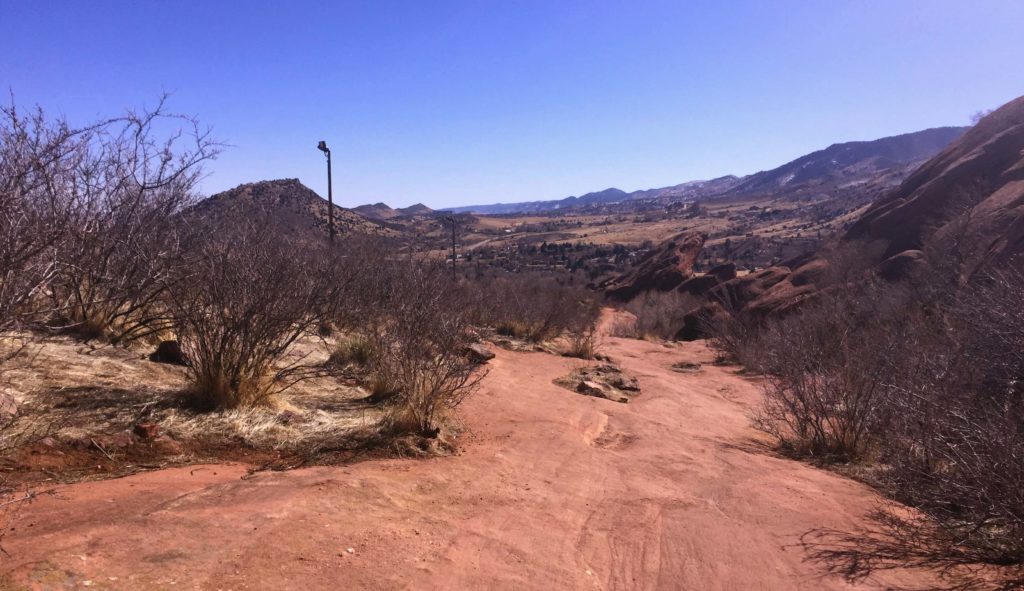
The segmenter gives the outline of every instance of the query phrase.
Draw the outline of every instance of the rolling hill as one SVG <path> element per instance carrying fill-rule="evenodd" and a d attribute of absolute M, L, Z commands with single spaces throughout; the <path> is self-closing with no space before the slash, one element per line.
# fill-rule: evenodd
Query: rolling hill
<path fill-rule="evenodd" d="M 383 202 L 379 202 L 374 204 L 368 204 L 357 206 L 351 210 L 367 218 L 377 220 L 389 220 L 394 218 L 433 214 L 434 210 L 421 203 L 419 203 L 403 208 L 392 208 Z"/>

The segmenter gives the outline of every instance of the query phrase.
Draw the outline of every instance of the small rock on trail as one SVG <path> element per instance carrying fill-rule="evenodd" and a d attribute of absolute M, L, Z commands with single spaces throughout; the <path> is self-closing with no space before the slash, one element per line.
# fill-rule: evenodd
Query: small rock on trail
<path fill-rule="evenodd" d="M 606 363 L 601 365 L 586 367 L 575 370 L 567 376 L 554 380 L 555 384 L 582 394 L 624 403 L 640 393 L 639 383 L 636 378 L 622 373 L 618 366 Z"/>
<path fill-rule="evenodd" d="M 468 346 L 465 351 L 466 357 L 470 359 L 473 362 L 479 364 L 483 364 L 494 358 L 495 354 L 485 346 L 479 343 L 475 343 Z"/>
<path fill-rule="evenodd" d="M 673 371 L 681 373 L 694 373 L 702 371 L 702 364 L 697 362 L 683 361 L 674 364 L 670 367 Z"/>

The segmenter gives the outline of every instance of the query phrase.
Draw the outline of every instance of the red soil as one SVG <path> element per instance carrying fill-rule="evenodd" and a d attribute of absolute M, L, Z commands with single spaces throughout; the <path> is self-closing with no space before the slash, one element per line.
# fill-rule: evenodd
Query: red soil
<path fill-rule="evenodd" d="M 90 587 L 117 589 L 726 589 L 851 589 L 840 579 L 825 577 L 796 544 L 801 533 L 816 527 L 852 528 L 879 499 L 868 487 L 807 465 L 772 456 L 749 425 L 748 413 L 759 397 L 757 386 L 729 369 L 707 365 L 698 373 L 674 373 L 669 366 L 680 361 L 711 361 L 712 354 L 698 342 L 669 347 L 642 341 L 608 338 L 604 350 L 640 381 L 642 393 L 627 405 L 580 395 L 551 384 L 581 362 L 547 354 L 499 351 L 481 390 L 460 409 L 467 429 L 460 455 L 423 460 L 380 460 L 346 466 L 259 473 L 247 479 L 242 465 L 214 465 L 179 468 L 63 487 L 58 498 L 43 498 L 25 509 L 7 540 L 0 587 L 28 584 L 32 588 Z M 885 582 L 929 586 L 918 574 L 888 572 Z"/>

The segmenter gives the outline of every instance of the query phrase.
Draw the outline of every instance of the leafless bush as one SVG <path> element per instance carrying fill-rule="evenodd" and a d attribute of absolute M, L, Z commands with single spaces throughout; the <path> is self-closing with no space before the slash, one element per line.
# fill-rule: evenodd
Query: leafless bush
<path fill-rule="evenodd" d="M 849 460 L 863 457 L 884 427 L 887 416 L 886 385 L 892 382 L 895 363 L 903 352 L 899 323 L 887 312 L 885 299 L 875 291 L 865 289 L 865 294 L 857 296 L 843 294 L 824 297 L 798 314 L 772 323 L 759 332 L 756 345 L 746 350 L 757 369 L 765 374 L 766 382 L 763 403 L 756 416 L 757 426 L 774 436 L 782 446 L 793 453 L 825 460 Z"/>
<path fill-rule="evenodd" d="M 596 325 L 592 323 L 591 324 L 571 329 L 567 333 L 568 346 L 564 354 L 569 357 L 573 357 L 583 359 L 595 359 L 600 353 L 601 343 L 600 334 Z"/>
<path fill-rule="evenodd" d="M 697 310 L 700 332 L 709 336 L 709 345 L 718 352 L 718 361 L 740 363 L 750 372 L 763 372 L 763 349 L 760 341 L 763 324 L 727 302 L 719 303 L 714 301 Z"/>
<path fill-rule="evenodd" d="M 12 106 L 0 109 L 0 252 L 0 337 L 29 320 L 35 320 L 39 301 L 53 279 L 58 267 L 58 246 L 79 206 L 77 187 L 76 168 L 87 155 L 89 131 L 72 129 L 65 121 L 50 121 L 40 109 L 25 116 Z"/>
<path fill-rule="evenodd" d="M 87 154 L 89 130 L 75 130 L 63 121 L 49 120 L 40 109 L 23 116 L 13 105 L 0 108 L 0 369 L 23 350 L 28 338 L 22 330 L 26 325 L 38 321 L 44 312 L 40 304 L 57 271 L 59 246 L 68 225 L 79 207 L 75 169 Z M 0 452 L 7 453 L 17 446 L 44 436 L 50 427 L 49 421 L 25 421 L 26 407 L 18 405 L 13 397 L 0 389 Z M 5 476 L 0 476 L 0 543 L 10 530 L 21 508 L 42 492 L 29 489 L 17 490 Z"/>
<path fill-rule="evenodd" d="M 857 558 L 859 565 L 892 564 L 897 552 L 908 552 L 907 561 L 929 561 L 939 565 L 960 565 L 972 560 L 1012 566 L 1024 563 L 1024 414 L 1024 307 L 1024 277 L 1019 272 L 997 272 L 966 286 L 943 273 L 920 275 L 901 285 L 862 284 L 855 290 L 835 291 L 793 316 L 767 323 L 758 334 L 756 366 L 766 374 L 765 399 L 756 421 L 788 450 L 827 461 L 858 460 L 875 464 L 864 477 L 899 501 L 911 506 L 917 513 L 890 511 L 884 516 L 888 538 L 864 538 L 866 556 L 852 554 L 848 544 L 855 537 L 845 537 L 834 552 L 816 542 L 815 553 L 835 559 Z"/>
<path fill-rule="evenodd" d="M 372 353 L 369 364 L 375 398 L 386 400 L 388 428 L 394 434 L 407 433 L 431 437 L 438 434 L 444 414 L 455 407 L 474 390 L 482 376 L 476 364 L 466 356 L 466 349 L 475 339 L 466 305 L 445 269 L 437 265 L 404 260 L 391 262 L 376 275 L 387 287 L 378 301 L 379 311 L 367 317 L 371 324 L 365 332 Z"/>
<path fill-rule="evenodd" d="M 498 334 L 534 342 L 540 342 L 556 338 L 571 329 L 580 329 L 595 322 L 600 311 L 594 294 L 580 287 L 561 284 L 553 278 L 524 275 L 477 281 L 470 287 L 475 295 L 474 317 L 478 324 L 494 327 Z"/>
<path fill-rule="evenodd" d="M 393 246 L 378 238 L 362 236 L 350 236 L 340 242 L 332 255 L 336 263 L 332 271 L 339 301 L 331 310 L 330 322 L 337 328 L 352 338 L 358 338 L 366 333 L 367 327 L 375 325 L 383 314 L 388 313 L 383 303 L 392 297 L 396 285 L 394 274 L 396 261 Z"/>
<path fill-rule="evenodd" d="M 83 156 L 75 165 L 76 197 L 78 206 L 61 241 L 55 279 L 51 289 L 56 325 L 91 338 L 98 337 L 121 343 L 170 329 L 171 320 L 168 309 L 160 300 L 177 274 L 174 268 L 184 260 L 182 226 L 179 214 L 194 201 L 194 188 L 202 173 L 202 164 L 216 155 L 217 146 L 192 118 L 167 113 L 163 100 L 153 110 L 134 112 L 93 125 L 82 140 L 85 144 Z M 170 126 L 176 129 L 163 138 L 160 132 Z"/>
<path fill-rule="evenodd" d="M 188 262 L 186 274 L 168 287 L 168 307 L 184 353 L 190 362 L 187 370 L 198 402 L 204 406 L 223 409 L 250 406 L 262 403 L 308 374 L 310 367 L 303 357 L 280 366 L 286 354 L 301 337 L 316 337 L 322 319 L 330 316 L 338 301 L 338 288 L 326 249 L 294 242 L 283 232 L 275 231 L 271 218 L 254 213 L 255 222 L 238 222 L 201 238 Z"/>
<path fill-rule="evenodd" d="M 950 548 L 1002 564 L 1024 563 L 1024 480 L 1024 312 L 1020 304 L 1024 295 L 1024 277 L 1018 272 L 999 272 L 959 293 L 947 317 L 919 328 L 905 339 L 907 353 L 888 391 L 896 420 L 886 434 L 883 461 L 887 468 L 882 482 L 897 498 L 916 507 L 936 524 Z"/>
<path fill-rule="evenodd" d="M 638 296 L 626 304 L 625 309 L 636 317 L 635 330 L 634 336 L 638 338 L 658 338 L 667 340 L 675 338 L 684 325 L 684 318 L 688 312 L 698 307 L 699 301 L 689 295 L 674 291 L 670 292 L 649 291 Z"/>
<path fill-rule="evenodd" d="M 566 338 L 568 347 L 564 353 L 566 356 L 584 359 L 593 359 L 598 357 L 601 346 L 601 335 L 598 325 L 601 313 L 601 303 L 596 297 L 583 297 L 578 302 L 575 314 L 570 317 L 566 332 Z"/>

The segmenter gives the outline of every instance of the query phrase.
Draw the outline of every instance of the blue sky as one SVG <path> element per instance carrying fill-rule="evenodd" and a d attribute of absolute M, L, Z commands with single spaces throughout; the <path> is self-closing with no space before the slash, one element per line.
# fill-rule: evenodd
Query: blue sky
<path fill-rule="evenodd" d="M 210 168 L 202 188 L 207 194 L 250 181 L 293 176 L 325 195 L 324 162 L 314 145 L 323 138 L 333 147 L 335 200 L 346 207 L 379 200 L 400 207 L 421 201 L 433 207 L 556 198 L 615 186 L 628 191 L 766 169 L 835 142 L 879 137 L 936 126 L 967 124 L 972 113 L 997 106 L 1023 93 L 1024 1 L 893 0 L 758 2 L 622 2 L 383 0 L 360 2 L 80 2 L 0 0 L 0 87 L 12 90 L 19 105 L 38 104 L 77 123 L 153 102 L 164 91 L 172 92 L 171 108 L 196 115 L 231 146 Z"/>

